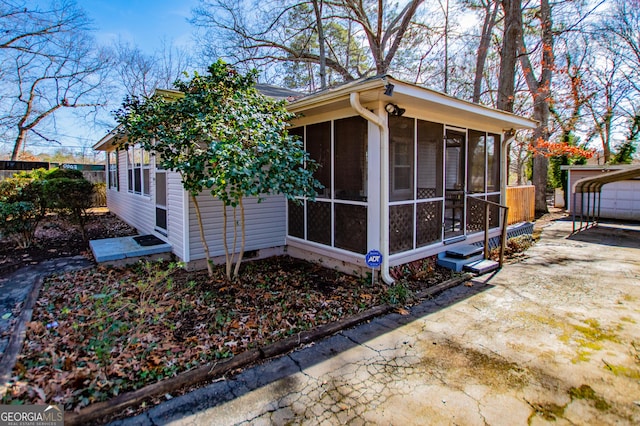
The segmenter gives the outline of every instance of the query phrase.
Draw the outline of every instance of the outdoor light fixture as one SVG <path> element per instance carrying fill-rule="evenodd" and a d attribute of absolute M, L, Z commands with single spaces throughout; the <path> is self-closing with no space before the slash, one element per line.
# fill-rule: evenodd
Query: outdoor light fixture
<path fill-rule="evenodd" d="M 388 96 L 392 96 L 393 94 L 394 89 L 394 85 L 390 83 L 388 83 L 385 85 L 385 89 L 384 94 Z"/>
<path fill-rule="evenodd" d="M 385 109 L 388 113 L 390 115 L 398 116 L 402 116 L 405 112 L 406 110 L 397 106 L 397 105 L 392 103 L 388 103 L 387 105 L 386 103 Z"/>

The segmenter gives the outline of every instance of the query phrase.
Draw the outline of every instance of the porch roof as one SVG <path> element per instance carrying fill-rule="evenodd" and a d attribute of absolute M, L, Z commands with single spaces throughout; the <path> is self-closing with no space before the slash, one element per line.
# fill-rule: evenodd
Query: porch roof
<path fill-rule="evenodd" d="M 350 93 L 360 92 L 360 100 L 363 105 L 370 104 L 377 102 L 397 104 L 403 108 L 432 111 L 441 116 L 453 117 L 456 121 L 465 122 L 481 123 L 505 130 L 534 129 L 537 125 L 537 121 L 482 105 L 458 99 L 452 96 L 427 88 L 398 80 L 390 76 L 377 76 L 352 82 L 333 88 L 309 95 L 291 102 L 287 107 L 291 112 L 302 113 L 306 115 L 327 113 L 348 107 Z"/>

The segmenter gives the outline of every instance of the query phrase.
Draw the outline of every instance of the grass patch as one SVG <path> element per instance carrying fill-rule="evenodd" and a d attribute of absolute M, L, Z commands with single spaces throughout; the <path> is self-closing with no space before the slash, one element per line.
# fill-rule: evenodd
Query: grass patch
<path fill-rule="evenodd" d="M 589 385 L 583 384 L 579 388 L 571 387 L 568 392 L 568 393 L 572 400 L 587 400 L 593 402 L 595 408 L 601 411 L 605 411 L 609 409 L 610 405 L 602 398 L 597 395 L 596 393 Z"/>

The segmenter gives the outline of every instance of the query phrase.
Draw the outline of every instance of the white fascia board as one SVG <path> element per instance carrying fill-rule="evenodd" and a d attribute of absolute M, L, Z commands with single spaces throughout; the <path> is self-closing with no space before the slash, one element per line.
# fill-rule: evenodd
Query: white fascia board
<path fill-rule="evenodd" d="M 539 125 L 537 121 L 520 116 L 493 108 L 459 99 L 446 94 L 422 87 L 394 80 L 394 93 L 401 94 L 415 98 L 424 100 L 434 104 L 440 105 L 467 112 L 477 116 L 481 116 L 491 120 L 501 121 L 515 129 L 534 129 Z"/>

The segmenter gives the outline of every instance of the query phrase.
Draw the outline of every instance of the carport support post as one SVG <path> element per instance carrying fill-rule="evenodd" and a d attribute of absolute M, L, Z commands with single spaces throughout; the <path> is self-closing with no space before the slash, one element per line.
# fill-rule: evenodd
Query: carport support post
<path fill-rule="evenodd" d="M 591 196 L 591 192 L 588 193 L 587 201 L 586 220 L 586 228 L 589 228 L 590 224 L 590 206 Z"/>
<path fill-rule="evenodd" d="M 572 210 L 573 226 L 573 227 L 572 233 L 575 233 L 576 229 L 575 230 L 576 218 L 576 197 L 577 193 L 575 191 L 573 194 Z"/>
<path fill-rule="evenodd" d="M 584 192 L 581 192 L 581 202 L 580 221 L 580 225 L 579 229 L 582 229 L 583 223 L 584 205 Z"/>
<path fill-rule="evenodd" d="M 600 218 L 601 209 L 600 211 L 601 203 L 601 188 L 598 192 L 598 214 L 597 212 L 598 222 Z"/>

